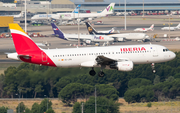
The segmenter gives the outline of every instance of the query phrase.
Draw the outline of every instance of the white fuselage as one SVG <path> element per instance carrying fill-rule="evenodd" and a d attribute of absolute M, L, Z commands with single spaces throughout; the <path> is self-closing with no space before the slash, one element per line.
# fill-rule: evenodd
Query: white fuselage
<path fill-rule="evenodd" d="M 149 37 L 144 33 L 124 33 L 120 34 L 111 34 L 107 36 L 116 37 L 125 38 L 127 40 L 143 40 Z"/>
<path fill-rule="evenodd" d="M 169 51 L 168 50 L 166 47 L 158 45 L 129 45 L 125 46 L 116 46 L 98 47 L 78 48 L 63 49 L 43 50 L 48 56 L 55 64 L 56 66 L 61 67 L 81 67 L 82 65 L 82 63 L 90 61 L 94 62 L 94 65 L 92 66 L 97 66 L 96 61 L 95 59 L 99 56 L 104 56 L 104 57 L 112 59 L 118 62 L 119 61 L 120 62 L 123 60 L 127 60 L 131 61 L 135 64 L 157 63 L 164 62 L 174 59 L 176 55 L 173 52 Z M 143 50 L 141 49 L 144 48 Z"/>
<path fill-rule="evenodd" d="M 163 30 L 170 30 L 173 31 L 178 29 L 175 27 L 164 27 L 160 29 Z"/>
<path fill-rule="evenodd" d="M 38 20 L 51 19 L 59 19 L 59 15 L 55 14 L 37 14 L 32 17 L 30 18 L 33 20 Z"/>
<path fill-rule="evenodd" d="M 114 41 L 114 38 L 108 37 L 110 36 L 102 35 L 81 35 L 80 33 L 79 38 L 79 40 L 83 41 L 90 40 L 92 41 L 90 42 L 103 42 L 110 41 Z M 78 39 L 78 35 L 76 34 L 64 34 L 64 37 L 68 40 L 73 41 L 77 41 Z"/>
<path fill-rule="evenodd" d="M 137 28 L 133 31 L 141 31 L 146 32 L 150 30 L 149 28 Z"/>
<path fill-rule="evenodd" d="M 79 19 L 77 18 L 82 19 L 94 18 L 98 18 L 106 16 L 108 14 L 98 13 L 78 13 L 80 14 L 76 13 L 68 13 L 70 14 L 62 13 L 57 13 L 58 16 L 59 14 L 59 18 L 60 16 L 62 20 L 66 20 Z"/>
<path fill-rule="evenodd" d="M 35 15 L 30 19 L 39 20 L 43 19 L 41 20 L 46 19 L 57 19 L 68 20 L 79 19 L 77 18 L 82 19 L 87 18 L 85 19 L 92 18 L 97 18 L 106 16 L 108 14 L 96 13 L 78 13 L 80 14 L 76 13 L 58 13 L 56 14 L 39 14 Z"/>

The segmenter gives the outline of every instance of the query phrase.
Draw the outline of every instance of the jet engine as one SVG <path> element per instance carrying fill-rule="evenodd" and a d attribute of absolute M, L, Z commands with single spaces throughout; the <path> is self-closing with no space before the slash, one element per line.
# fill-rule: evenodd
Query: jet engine
<path fill-rule="evenodd" d="M 88 18 L 89 21 L 94 20 L 92 18 Z"/>
<path fill-rule="evenodd" d="M 124 38 L 122 37 L 118 37 L 117 36 L 116 41 L 121 42 L 125 41 L 124 40 Z"/>
<path fill-rule="evenodd" d="M 112 64 L 110 64 L 110 68 L 113 69 L 117 69 L 119 71 L 132 71 L 133 69 L 133 62 L 131 61 L 124 61 L 120 62 L 116 62 Z"/>
<path fill-rule="evenodd" d="M 86 42 L 85 40 L 86 44 L 91 44 L 91 40 L 86 40 Z"/>

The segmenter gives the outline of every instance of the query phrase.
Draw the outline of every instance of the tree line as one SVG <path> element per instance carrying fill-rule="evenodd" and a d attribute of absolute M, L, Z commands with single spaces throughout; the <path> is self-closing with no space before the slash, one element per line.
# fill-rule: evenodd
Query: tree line
<path fill-rule="evenodd" d="M 156 74 L 152 73 L 151 64 L 139 65 L 135 65 L 133 71 L 129 72 L 122 72 L 115 70 L 104 70 L 106 75 L 103 77 L 94 76 L 90 76 L 88 73 L 91 68 L 59 68 L 43 66 L 36 65 L 27 63 L 23 63 L 17 67 L 9 66 L 0 77 L 0 98 L 18 98 L 19 93 L 22 98 L 44 98 L 46 94 L 48 98 L 60 98 L 63 102 L 67 104 L 74 103 L 77 101 L 77 98 L 83 98 L 87 99 L 91 96 L 94 96 L 95 90 L 95 85 L 97 89 L 97 96 L 103 96 L 109 99 L 116 100 L 120 97 L 124 97 L 126 101 L 130 103 L 133 102 L 158 101 L 172 99 L 174 99 L 179 96 L 180 70 L 180 52 L 176 52 L 176 58 L 171 61 L 163 63 L 155 64 Z M 100 68 L 95 68 L 95 71 L 99 72 Z"/>
<path fill-rule="evenodd" d="M 40 104 L 36 103 L 33 104 L 30 110 L 27 106 L 25 106 L 23 102 L 19 103 L 17 107 L 16 108 L 16 113 L 55 113 L 53 109 L 52 108 L 52 103 L 49 99 L 45 98 L 47 99 L 42 100 Z M 2 106 L 1 108 L 0 106 L 0 113 L 7 113 L 7 110 L 10 108 Z"/>

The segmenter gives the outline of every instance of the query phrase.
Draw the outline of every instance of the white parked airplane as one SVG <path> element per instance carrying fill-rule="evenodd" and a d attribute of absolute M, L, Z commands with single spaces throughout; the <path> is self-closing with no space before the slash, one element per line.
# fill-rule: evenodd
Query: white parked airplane
<path fill-rule="evenodd" d="M 105 42 L 114 41 L 114 38 L 108 37 L 110 36 L 102 35 L 80 35 L 79 39 L 81 43 L 82 42 L 83 42 L 87 44 L 91 44 L 93 42 L 97 42 L 97 43 L 101 42 Z M 78 34 L 65 34 L 53 23 L 51 23 L 52 27 L 53 30 L 55 34 L 53 35 L 57 36 L 62 39 L 72 41 L 78 41 Z"/>
<path fill-rule="evenodd" d="M 174 31 L 178 29 L 180 29 L 180 23 L 175 27 L 164 27 L 160 29 L 163 30 L 167 30 Z"/>
<path fill-rule="evenodd" d="M 113 33 L 115 31 L 113 27 L 112 29 L 111 29 L 107 31 L 97 31 L 100 33 Z"/>
<path fill-rule="evenodd" d="M 23 11 L 18 14 L 16 15 L 3 15 L 6 16 L 13 16 L 15 18 L 20 18 L 22 16 L 23 18 L 24 12 Z"/>
<path fill-rule="evenodd" d="M 60 15 L 58 14 L 37 14 L 32 17 L 30 18 L 33 20 L 38 20 L 51 19 L 60 19 Z M 78 13 L 81 5 L 79 5 L 74 9 L 75 10 L 70 13 L 61 13 L 65 15 L 71 14 Z"/>
<path fill-rule="evenodd" d="M 141 32 L 153 31 L 154 29 L 154 24 L 153 24 L 149 27 L 151 28 L 137 28 L 133 30 L 135 31 L 143 31 Z"/>
<path fill-rule="evenodd" d="M 101 69 L 98 75 L 101 77 L 105 75 L 104 74 L 103 69 L 108 68 L 112 69 L 116 69 L 119 71 L 132 71 L 133 69 L 134 64 L 138 64 L 157 63 L 169 61 L 175 58 L 177 56 L 173 52 L 168 50 L 166 47 L 158 45 L 125 45 L 117 46 L 95 47 L 76 48 L 54 49 L 42 49 L 37 46 L 32 40 L 22 29 L 18 24 L 12 23 L 13 24 L 9 24 L 9 29 L 10 29 L 13 40 L 17 54 L 17 58 L 24 62 L 32 63 L 34 64 L 50 66 L 57 67 L 90 67 L 93 69 L 88 73 L 93 76 L 97 73 L 94 71 L 94 67 L 101 67 Z"/>
<path fill-rule="evenodd" d="M 86 22 L 86 24 L 89 34 L 104 35 L 105 35 L 109 36 L 113 38 L 117 41 L 133 40 L 142 40 L 143 41 L 150 40 L 149 36 L 144 33 L 114 33 L 108 32 L 110 33 L 104 33 L 97 31 L 93 28 L 89 22 Z"/>
<path fill-rule="evenodd" d="M 78 19 L 79 17 L 79 20 L 93 20 L 95 18 L 105 17 L 106 16 L 114 14 L 113 13 L 115 3 L 112 3 L 104 9 L 101 13 L 78 13 L 80 14 L 76 13 L 68 13 L 70 14 L 57 13 L 62 20 L 69 20 Z"/>

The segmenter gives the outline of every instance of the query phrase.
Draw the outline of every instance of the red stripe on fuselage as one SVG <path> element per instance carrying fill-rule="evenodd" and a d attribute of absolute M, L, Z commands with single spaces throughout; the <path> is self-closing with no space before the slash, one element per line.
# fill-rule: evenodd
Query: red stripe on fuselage
<path fill-rule="evenodd" d="M 56 67 L 55 63 L 50 59 L 46 53 L 42 50 L 29 38 L 25 36 L 19 34 L 13 33 L 12 34 L 12 35 L 15 47 L 18 54 L 19 55 L 26 55 L 30 56 L 29 58 L 27 57 L 21 56 L 19 57 L 22 61 L 35 64 L 50 66 Z"/>

